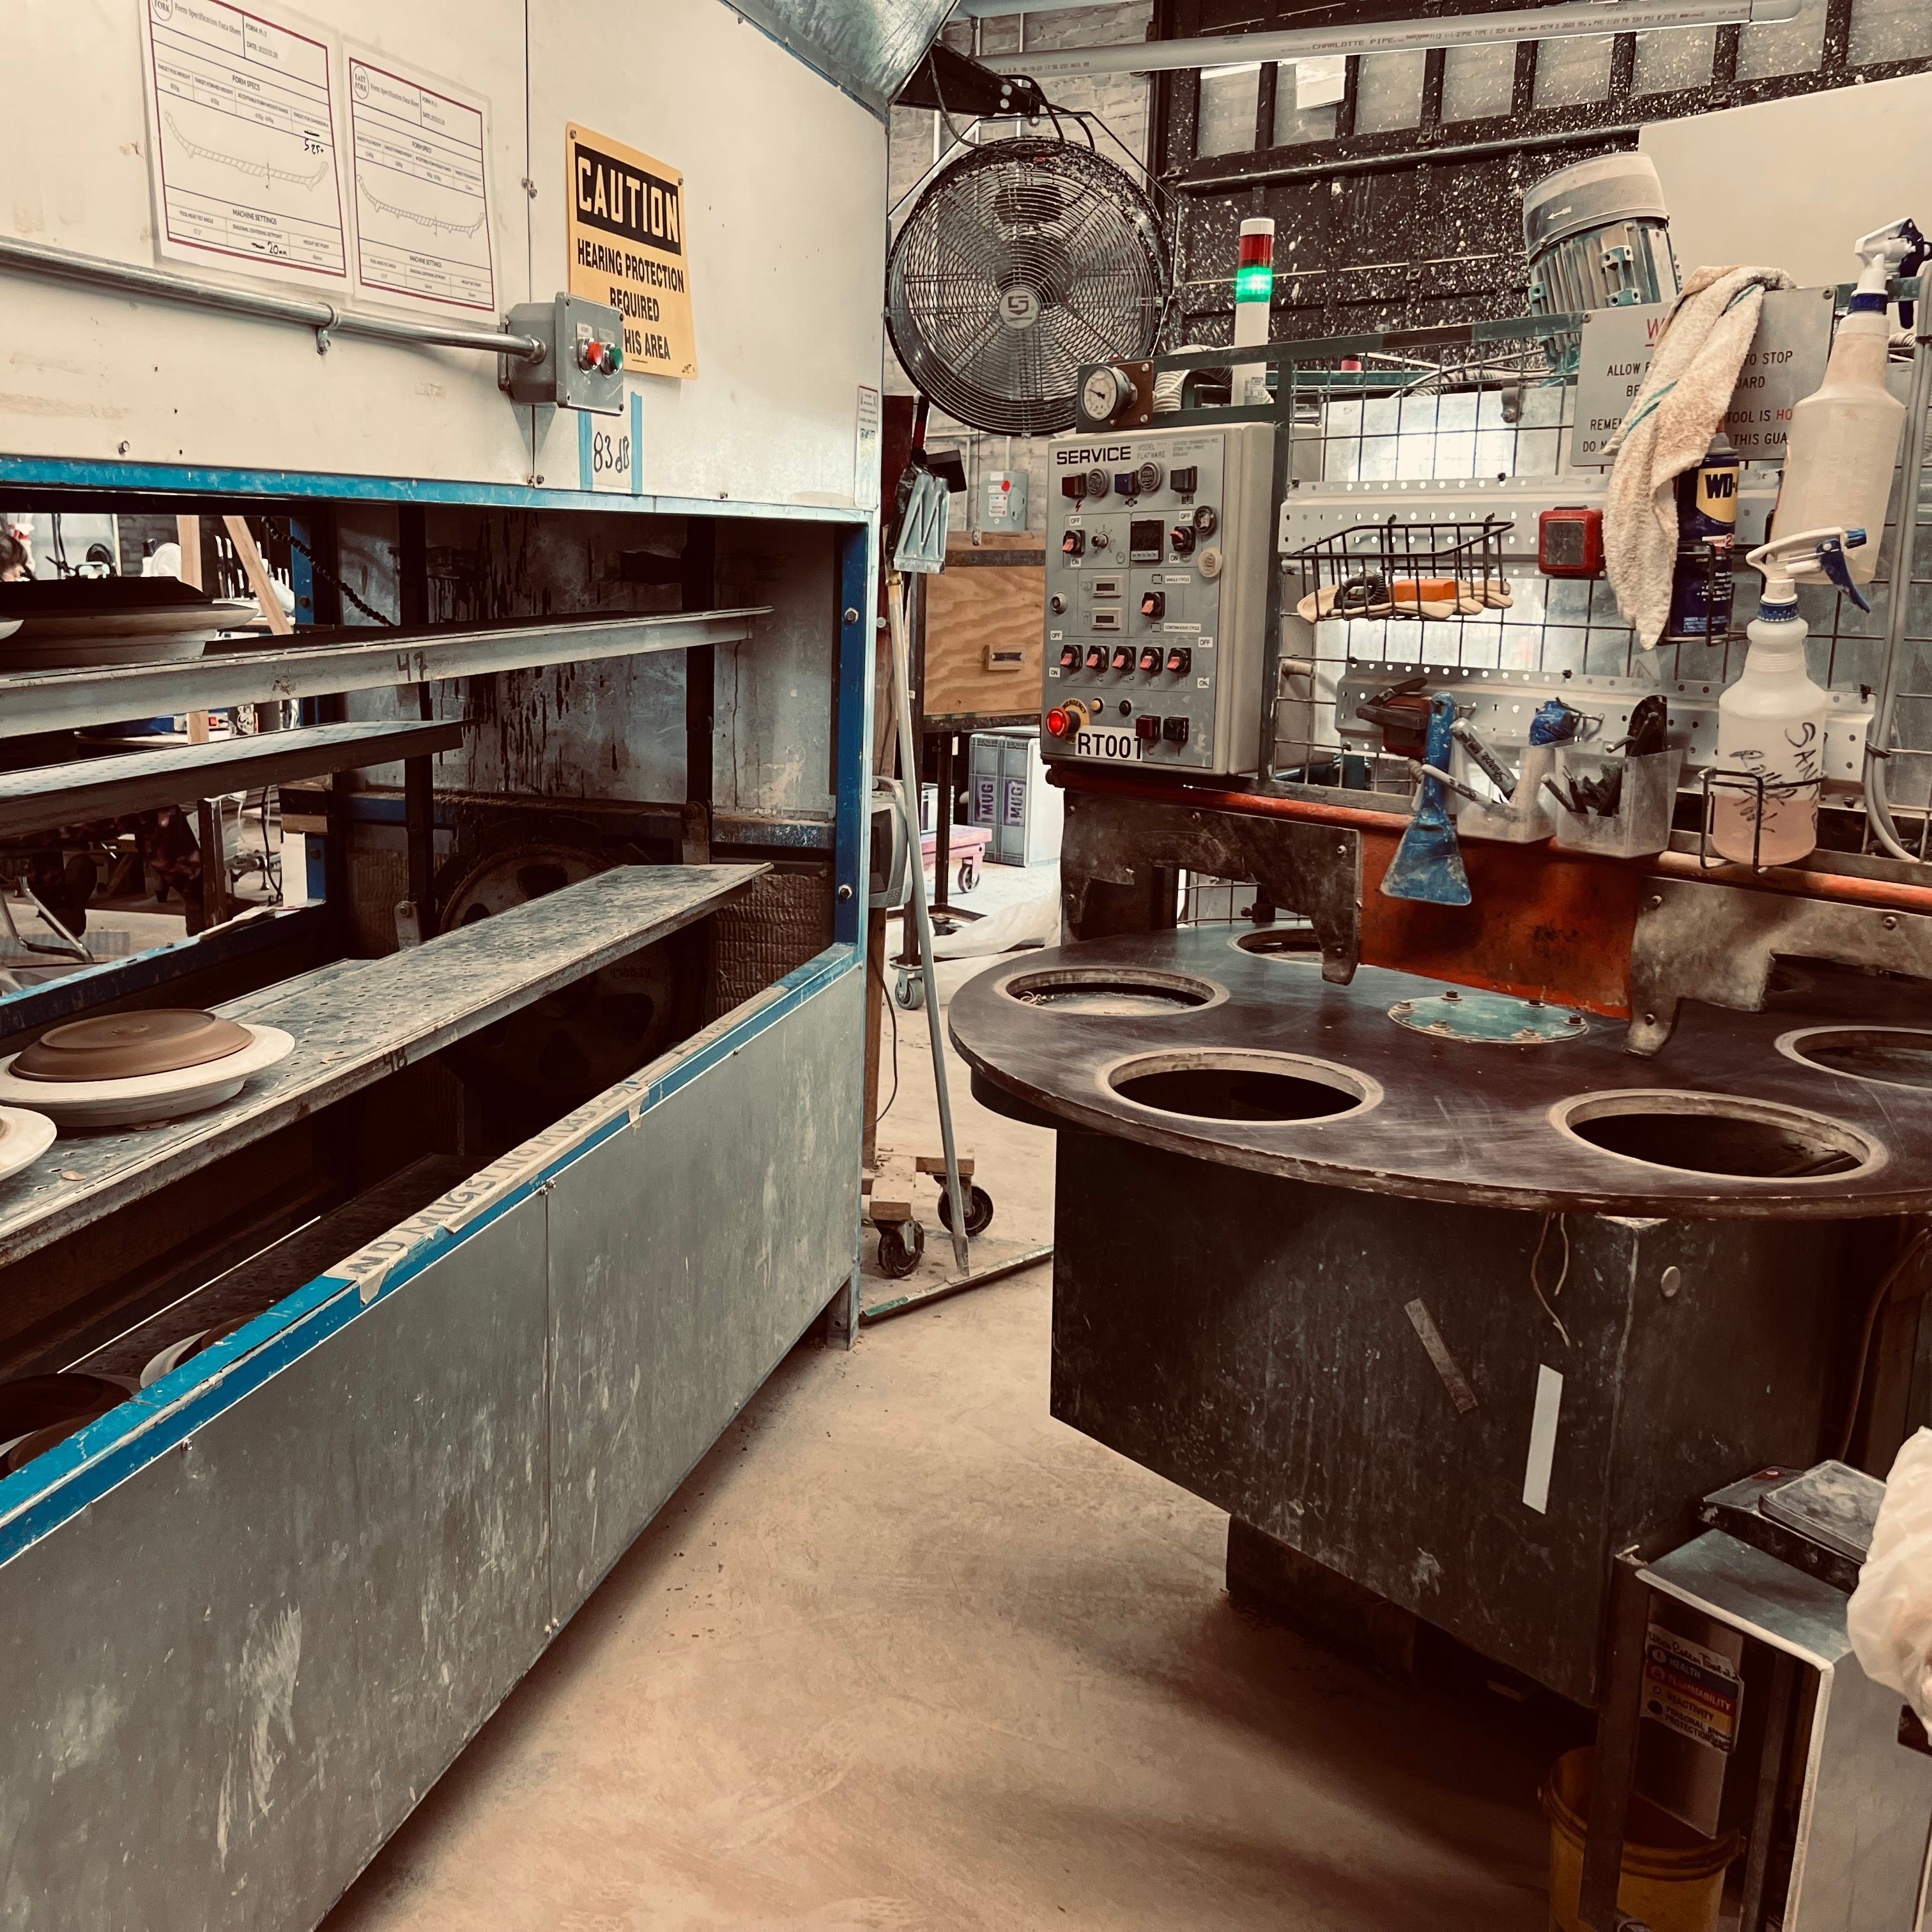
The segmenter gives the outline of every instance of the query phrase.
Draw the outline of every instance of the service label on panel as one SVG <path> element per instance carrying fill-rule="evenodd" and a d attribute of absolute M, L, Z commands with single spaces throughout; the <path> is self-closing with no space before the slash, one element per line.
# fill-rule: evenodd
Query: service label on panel
<path fill-rule="evenodd" d="M 1829 348 L 1833 304 L 1827 290 L 1768 291 L 1764 298 L 1758 329 L 1747 354 L 1724 421 L 1724 432 L 1742 460 L 1760 464 L 1781 462 L 1795 404 L 1822 382 Z M 1664 304 L 1649 304 L 1591 311 L 1582 332 L 1570 460 L 1574 466 L 1603 466 L 1614 460 L 1605 450 L 1646 378 L 1668 310 Z"/>
<path fill-rule="evenodd" d="M 566 223 L 569 292 L 616 308 L 624 319 L 626 367 L 632 372 L 688 379 L 698 375 L 681 171 L 610 138 L 572 126 L 566 128 Z"/>

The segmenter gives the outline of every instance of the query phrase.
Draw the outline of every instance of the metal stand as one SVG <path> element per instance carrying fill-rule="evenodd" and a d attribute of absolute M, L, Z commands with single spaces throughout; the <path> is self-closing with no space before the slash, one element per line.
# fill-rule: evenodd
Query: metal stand
<path fill-rule="evenodd" d="M 909 868 L 910 892 L 922 970 L 927 976 L 928 1034 L 952 1222 L 951 1236 L 956 1264 L 963 1272 L 968 1265 L 966 1204 L 960 1180 L 934 976 L 933 936 L 920 850 L 921 836 L 915 792 L 902 776 L 896 790 L 913 860 Z M 912 728 L 903 576 L 895 569 L 887 579 L 892 696 L 898 736 L 909 766 L 916 742 Z M 914 766 L 910 783 L 916 787 L 918 776 Z"/>

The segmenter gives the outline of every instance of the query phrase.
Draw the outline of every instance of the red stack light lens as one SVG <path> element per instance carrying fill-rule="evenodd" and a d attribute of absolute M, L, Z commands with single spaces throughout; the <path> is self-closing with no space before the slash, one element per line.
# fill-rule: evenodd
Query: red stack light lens
<path fill-rule="evenodd" d="M 1242 235 L 1239 238 L 1238 268 L 1255 267 L 1272 267 L 1274 238 L 1271 232 Z"/>

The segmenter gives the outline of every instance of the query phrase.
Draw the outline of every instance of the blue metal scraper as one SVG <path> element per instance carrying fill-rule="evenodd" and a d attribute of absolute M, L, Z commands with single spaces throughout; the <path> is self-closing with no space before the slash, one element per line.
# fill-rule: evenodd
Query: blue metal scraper
<path fill-rule="evenodd" d="M 1467 906 L 1473 898 L 1441 780 L 1424 776 L 1418 788 L 1413 814 L 1380 885 L 1384 896 L 1445 905 Z M 1444 770 L 1450 766 L 1456 707 L 1451 698 L 1438 695 L 1431 699 L 1425 764 Z"/>

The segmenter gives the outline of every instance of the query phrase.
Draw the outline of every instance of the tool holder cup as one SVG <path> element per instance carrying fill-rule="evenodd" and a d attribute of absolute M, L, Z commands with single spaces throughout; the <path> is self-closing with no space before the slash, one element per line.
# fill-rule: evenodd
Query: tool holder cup
<path fill-rule="evenodd" d="M 1557 847 L 1615 859 L 1652 856 L 1668 848 L 1685 752 L 1679 747 L 1633 757 L 1570 744 L 1557 748 L 1555 784 L 1564 799 L 1575 797 L 1576 782 L 1598 783 L 1621 767 L 1621 782 L 1615 812 L 1572 811 L 1546 791 Z"/>
<path fill-rule="evenodd" d="M 1544 785 L 1553 772 L 1557 748 L 1546 744 L 1524 746 L 1516 762 L 1517 781 L 1510 799 L 1481 806 L 1461 796 L 1452 800 L 1458 836 L 1514 843 L 1536 843 L 1550 837 L 1554 808 Z M 1476 764 L 1458 742 L 1451 775 L 1468 784 L 1477 782 Z"/>

